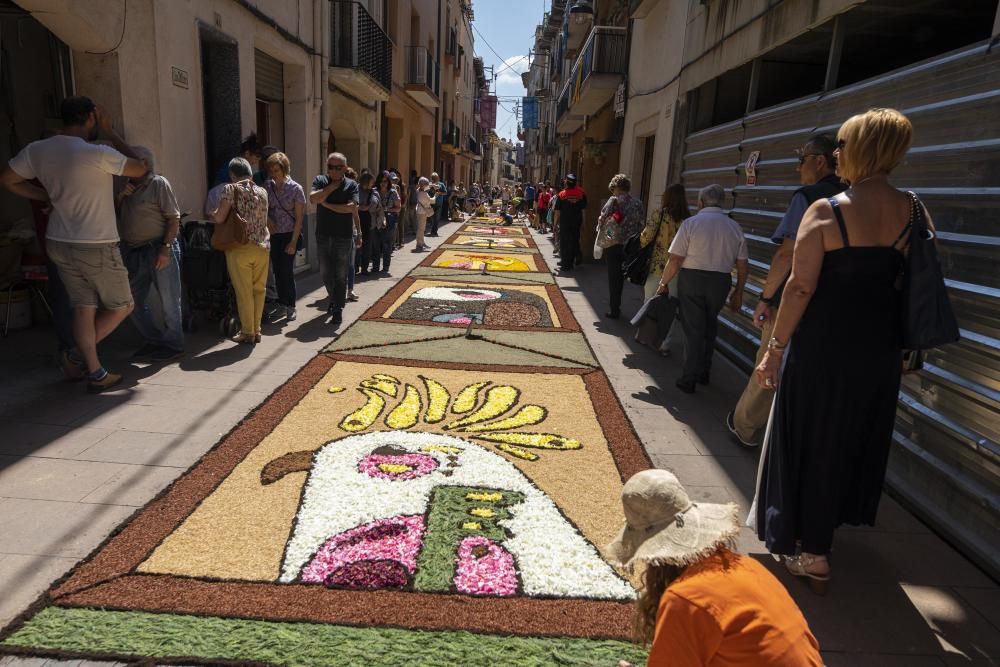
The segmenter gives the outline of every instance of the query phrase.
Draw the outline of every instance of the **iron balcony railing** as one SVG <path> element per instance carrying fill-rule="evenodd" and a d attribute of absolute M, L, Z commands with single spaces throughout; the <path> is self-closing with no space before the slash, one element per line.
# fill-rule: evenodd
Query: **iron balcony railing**
<path fill-rule="evenodd" d="M 390 39 L 361 3 L 354 0 L 331 0 L 331 66 L 355 69 L 364 72 L 387 91 L 391 90 L 392 82 L 392 44 Z"/>
<path fill-rule="evenodd" d="M 561 91 L 557 105 L 557 119 L 567 112 L 579 98 L 580 93 L 587 81 L 592 75 L 601 74 L 626 75 L 628 65 L 626 35 L 626 29 L 622 27 L 608 26 L 596 26 L 591 32 L 571 70 L 569 77 Z"/>
<path fill-rule="evenodd" d="M 439 80 L 440 74 L 439 65 L 426 47 L 418 46 L 409 46 L 404 48 L 406 53 L 406 77 L 405 84 L 410 85 L 421 85 L 433 92 L 435 96 L 439 95 Z"/>
<path fill-rule="evenodd" d="M 470 136 L 467 138 L 468 146 L 468 151 L 473 154 L 476 155 L 480 154 L 479 145 L 478 141 L 474 137 Z"/>

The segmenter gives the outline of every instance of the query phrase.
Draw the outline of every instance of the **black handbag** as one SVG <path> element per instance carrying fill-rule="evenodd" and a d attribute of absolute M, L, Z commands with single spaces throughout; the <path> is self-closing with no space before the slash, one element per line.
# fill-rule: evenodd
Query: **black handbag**
<path fill-rule="evenodd" d="M 663 220 L 664 213 L 662 210 L 654 238 L 644 248 L 641 244 L 641 230 L 626 240 L 623 247 L 622 270 L 628 281 L 637 285 L 644 285 L 648 277 L 652 257 Z"/>
<path fill-rule="evenodd" d="M 902 315 L 903 348 L 909 350 L 926 350 L 960 340 L 959 328 L 951 305 L 939 259 L 936 252 L 935 235 L 928 227 L 923 205 L 913 192 L 907 192 L 911 199 L 911 224 L 909 245 L 903 272 L 902 293 L 903 310 Z"/>

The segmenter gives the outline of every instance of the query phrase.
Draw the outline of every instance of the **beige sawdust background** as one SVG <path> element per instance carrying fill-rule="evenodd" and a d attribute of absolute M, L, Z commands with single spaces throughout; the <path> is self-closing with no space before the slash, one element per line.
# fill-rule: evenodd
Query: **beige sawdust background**
<path fill-rule="evenodd" d="M 536 403 L 550 412 L 544 423 L 524 430 L 536 430 L 579 440 L 584 445 L 581 450 L 561 451 L 535 450 L 541 457 L 532 463 L 497 453 L 509 459 L 543 490 L 594 545 L 601 546 L 612 540 L 618 528 L 621 481 L 583 382 L 579 376 L 450 370 L 339 362 L 174 533 L 169 536 L 139 568 L 139 572 L 244 580 L 275 581 L 307 473 L 294 473 L 267 487 L 259 482 L 261 469 L 270 461 L 289 452 L 315 450 L 330 441 L 350 435 L 337 427 L 343 417 L 366 403 L 356 386 L 374 373 L 385 373 L 415 385 L 424 394 L 420 374 L 442 383 L 454 397 L 465 385 L 489 379 L 495 384 L 509 384 L 522 391 L 519 404 Z M 381 422 L 396 403 L 392 399 L 372 430 L 390 430 Z M 439 425 L 419 423 L 413 431 L 442 432 Z M 345 387 L 344 393 L 329 393 L 330 386 Z"/>
<path fill-rule="evenodd" d="M 390 307 L 379 315 L 386 320 L 417 290 L 427 287 L 448 287 L 465 288 L 477 290 L 495 290 L 514 289 L 537 296 L 546 303 L 553 326 L 558 328 L 562 326 L 547 292 L 545 286 L 527 286 L 495 285 L 491 286 L 481 283 L 421 280 L 417 280 L 414 284 L 409 287 Z M 457 306 L 463 302 L 456 302 Z"/>

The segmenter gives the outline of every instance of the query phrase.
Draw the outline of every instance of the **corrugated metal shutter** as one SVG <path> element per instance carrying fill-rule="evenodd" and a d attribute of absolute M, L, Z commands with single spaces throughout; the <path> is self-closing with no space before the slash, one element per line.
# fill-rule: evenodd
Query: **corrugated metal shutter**
<path fill-rule="evenodd" d="M 255 50 L 255 93 L 257 98 L 277 102 L 283 101 L 283 65 L 280 61 L 259 50 Z"/>
<path fill-rule="evenodd" d="M 747 289 L 751 296 L 758 297 L 774 247 L 769 240 L 797 186 L 794 149 L 801 146 L 811 133 L 835 130 L 851 115 L 875 106 L 889 106 L 903 111 L 914 123 L 915 141 L 905 161 L 892 176 L 894 185 L 917 192 L 928 206 L 939 231 L 939 250 L 963 335 L 962 342 L 931 353 L 924 372 L 904 378 L 887 483 L 929 522 L 995 575 L 1000 575 L 1000 555 L 994 542 L 1000 531 L 1000 272 L 1000 55 L 982 43 L 841 89 L 755 112 L 740 120 L 688 136 L 683 177 L 692 199 L 701 186 L 717 181 L 733 193 L 733 216 L 742 226 L 750 244 L 751 276 Z M 749 319 L 757 299 L 751 298 L 739 316 L 723 311 L 719 347 L 749 371 L 759 339 Z M 753 150 L 761 150 L 756 187 L 746 187 L 742 165 Z"/>

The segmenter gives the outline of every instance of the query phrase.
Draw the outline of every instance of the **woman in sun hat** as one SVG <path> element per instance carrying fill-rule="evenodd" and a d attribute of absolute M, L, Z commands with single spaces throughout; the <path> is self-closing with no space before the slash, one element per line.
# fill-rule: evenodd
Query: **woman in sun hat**
<path fill-rule="evenodd" d="M 635 618 L 635 633 L 640 642 L 651 643 L 648 666 L 693 667 L 819 667 L 823 665 L 817 642 L 801 612 L 780 582 L 757 560 L 734 552 L 733 543 L 739 531 L 736 504 L 693 503 L 673 473 L 653 468 L 636 474 L 623 486 L 622 498 L 626 524 L 616 539 L 603 550 L 610 563 L 631 571 L 639 564 L 645 567 Z"/>

